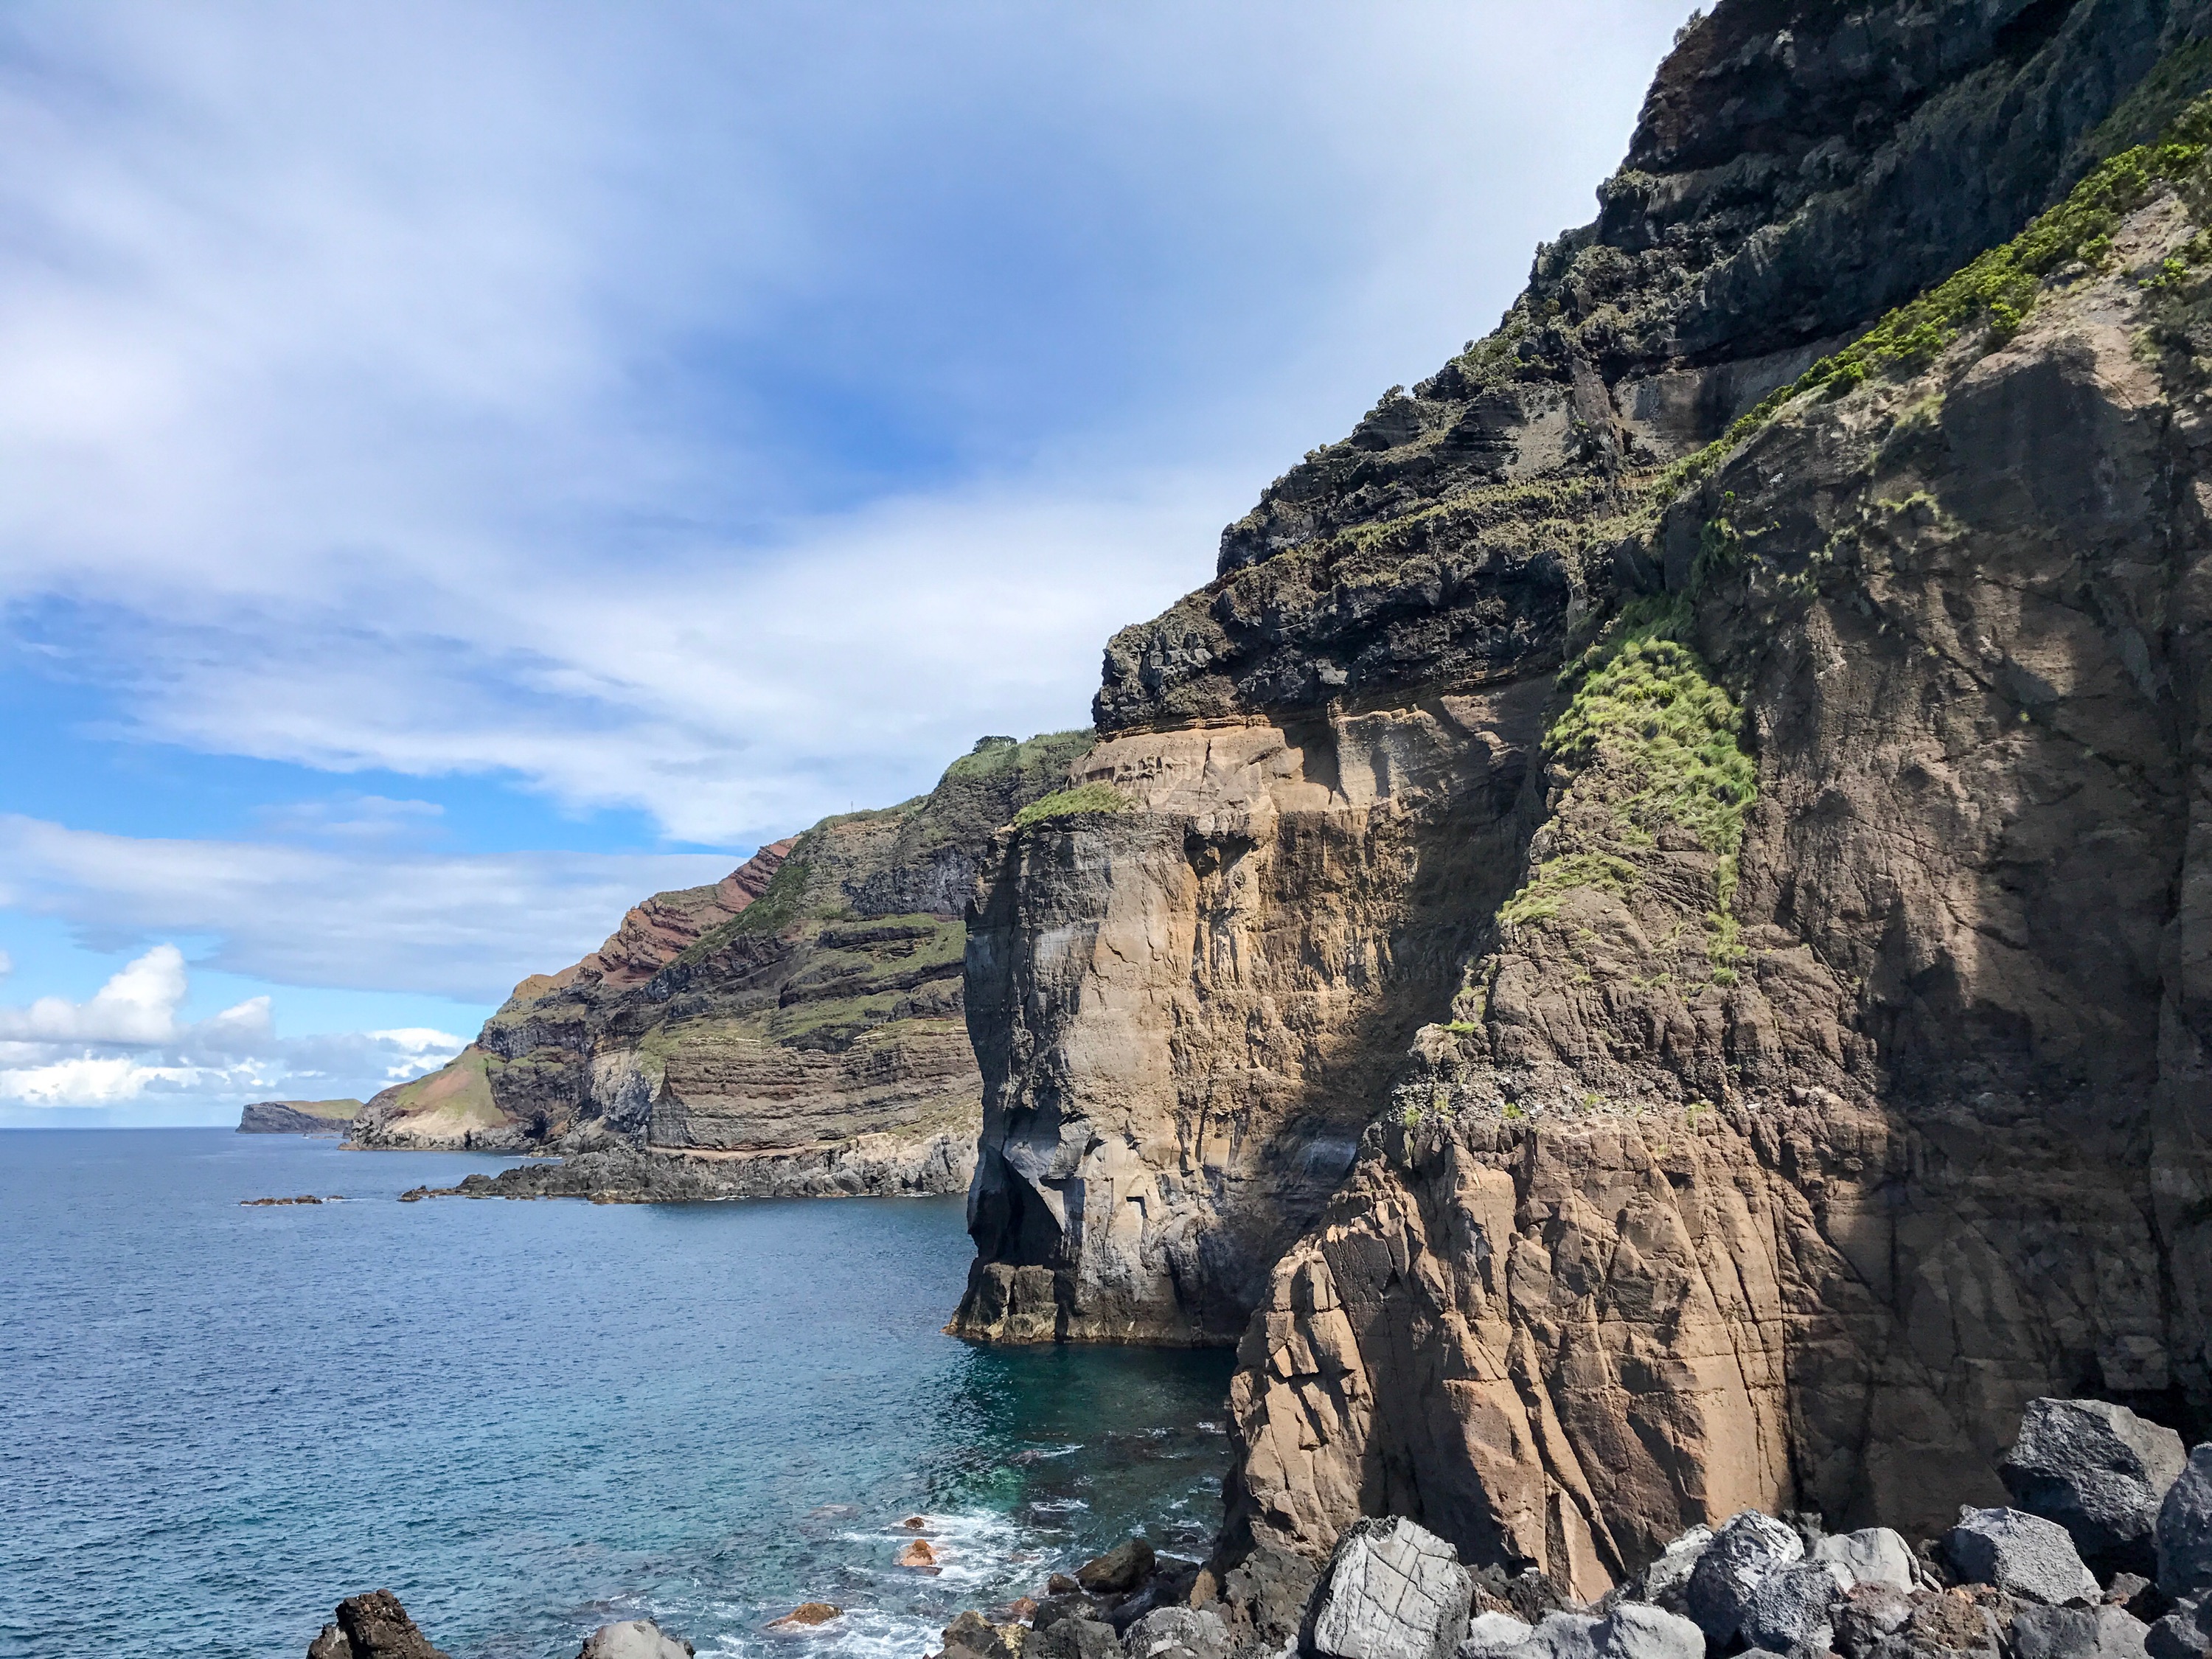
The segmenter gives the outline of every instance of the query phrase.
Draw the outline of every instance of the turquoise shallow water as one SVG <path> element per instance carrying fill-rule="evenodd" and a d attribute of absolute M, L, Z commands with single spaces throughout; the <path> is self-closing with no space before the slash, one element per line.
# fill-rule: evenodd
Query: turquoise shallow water
<path fill-rule="evenodd" d="M 509 1160 L 428 1154 L 344 1153 L 327 1141 L 185 1131 L 0 1133 L 0 1364 L 9 1430 L 0 1439 L 0 1655 L 33 1659 L 76 1652 L 297 1657 L 341 1594 L 387 1585 L 455 1659 L 566 1659 L 599 1622 L 649 1614 L 715 1654 L 806 1659 L 920 1659 L 952 1612 L 1019 1594 L 1139 1525 L 1164 1547 L 1200 1553 L 1218 1517 L 1227 1355 L 1088 1348 L 988 1351 L 942 1335 L 970 1257 L 957 1200 L 793 1201 L 651 1207 L 445 1200 L 399 1205 L 398 1193 Z M 891 1565 L 908 1513 L 928 1515 L 945 1570 L 930 1578 Z M 833 1601 L 849 1615 L 805 1638 L 763 1632 L 765 1620 L 805 1599 Z M 311 1192 L 346 1195 L 338 1206 L 241 1209 L 240 1198 Z"/>

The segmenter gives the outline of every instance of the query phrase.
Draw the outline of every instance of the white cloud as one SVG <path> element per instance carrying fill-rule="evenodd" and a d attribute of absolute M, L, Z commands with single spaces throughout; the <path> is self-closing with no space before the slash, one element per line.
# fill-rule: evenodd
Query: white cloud
<path fill-rule="evenodd" d="M 12 974 L 14 968 L 12 957 L 3 950 L 0 950 L 0 977 L 6 977 Z"/>
<path fill-rule="evenodd" d="M 282 1092 L 295 1097 L 330 1097 L 355 1089 L 367 1092 L 433 1070 L 459 1052 L 464 1039 L 434 1029 L 411 1028 L 280 1039 L 272 1029 L 270 997 L 256 996 L 200 1022 L 183 1023 L 176 1017 L 190 990 L 183 954 L 173 945 L 162 943 L 131 962 L 82 1003 L 47 996 L 25 1008 L 0 1008 L 0 1101 L 27 1107 L 85 1109 L 113 1106 L 162 1096 L 189 1096 L 199 1106 L 229 1105 Z"/>
<path fill-rule="evenodd" d="M 73 1041 L 140 1044 L 170 1042 L 179 1035 L 174 1015 L 186 992 L 186 978 L 182 954 L 172 944 L 157 945 L 112 977 L 91 1000 L 74 1004 L 57 996 L 44 996 L 25 1009 L 0 1008 L 0 1038 L 48 1042 Z"/>
<path fill-rule="evenodd" d="M 195 748 L 332 769 L 510 775 L 568 805 L 642 807 L 678 838 L 746 842 L 918 787 L 976 734 L 1079 722 L 1105 637 L 1210 575 L 1215 533 L 1305 446 L 1341 432 L 1384 384 L 1428 371 L 1510 297 L 1536 237 L 1584 216 L 1674 22 L 1677 0 L 1563 0 L 1544 6 L 1024 8 L 422 3 L 339 9 L 46 1 L 11 10 L 0 55 L 0 440 L 12 459 L 0 524 L 0 600 L 77 676 L 116 691 L 125 731 Z"/>
<path fill-rule="evenodd" d="M 716 881 L 738 861 L 732 854 L 395 854 L 387 856 L 276 843 L 138 838 L 81 831 L 21 816 L 0 815 L 0 905 L 67 921 L 92 949 L 118 950 L 166 935 L 210 936 L 218 940 L 207 965 L 281 984 L 433 993 L 473 1003 L 498 1003 L 521 977 L 560 968 L 598 946 L 629 907 L 651 892 Z"/>

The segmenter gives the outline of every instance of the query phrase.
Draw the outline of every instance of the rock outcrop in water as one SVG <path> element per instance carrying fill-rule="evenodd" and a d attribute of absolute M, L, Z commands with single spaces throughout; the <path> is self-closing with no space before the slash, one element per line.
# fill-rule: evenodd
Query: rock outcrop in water
<path fill-rule="evenodd" d="M 364 1108 L 361 1101 L 350 1098 L 319 1101 L 274 1101 L 248 1103 L 242 1108 L 238 1133 L 255 1133 L 344 1134 Z"/>
<path fill-rule="evenodd" d="M 1664 64 L 1596 222 L 1547 246 L 1501 329 L 1290 472 L 1224 535 L 1217 581 L 1109 647 L 1096 745 L 1072 773 L 1097 810 L 1001 834 L 985 861 L 967 969 L 986 1119 L 970 1216 L 980 1253 L 956 1328 L 1004 1340 L 1241 1340 L 1230 1557 L 1259 1545 L 1320 1559 L 1362 1514 L 1418 1519 L 1476 1560 L 1534 1569 L 1583 1596 L 1630 1575 L 1692 1523 L 1797 1509 L 1926 1533 L 2006 1498 L 1996 1461 L 2030 1397 L 2096 1393 L 2193 1422 L 2212 1405 L 2212 1119 L 2203 781 L 2212 695 L 2212 237 L 2207 208 L 2212 9 L 2196 0 L 1722 0 Z"/>
<path fill-rule="evenodd" d="M 469 1195 L 586 1197 L 632 1202 L 734 1196 L 938 1194 L 965 1190 L 972 1170 L 981 1087 L 963 1024 L 962 911 L 994 833 L 1066 783 L 1067 763 L 1090 745 L 1088 732 L 985 740 L 949 768 L 933 791 L 894 808 L 841 815 L 764 849 L 720 884 L 647 900 L 598 951 L 561 973 L 525 980 L 463 1054 L 441 1072 L 377 1097 L 356 1130 L 360 1145 L 438 1145 L 562 1154 L 562 1164 L 526 1166 L 452 1188 Z"/>

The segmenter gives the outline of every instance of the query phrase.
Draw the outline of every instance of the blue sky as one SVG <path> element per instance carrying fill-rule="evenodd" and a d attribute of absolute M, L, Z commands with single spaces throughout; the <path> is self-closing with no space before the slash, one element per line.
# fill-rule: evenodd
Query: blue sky
<path fill-rule="evenodd" d="M 573 961 L 647 891 L 715 878 L 764 839 L 921 790 L 977 736 L 1081 725 L 1105 638 L 1210 577 L 1218 534 L 1287 463 L 1490 327 L 1524 278 L 1534 243 L 1587 217 L 1685 5 L 1665 0 L 1378 5 L 488 3 L 174 6 L 31 0 L 0 27 L 0 1124 L 228 1121 L 242 1098 L 365 1092 L 442 1060 L 521 976 Z"/>

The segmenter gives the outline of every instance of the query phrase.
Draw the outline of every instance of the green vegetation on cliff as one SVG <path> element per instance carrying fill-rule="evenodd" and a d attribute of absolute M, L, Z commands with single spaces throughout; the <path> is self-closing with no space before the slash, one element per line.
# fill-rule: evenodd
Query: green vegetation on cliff
<path fill-rule="evenodd" d="M 1047 795 L 1019 809 L 1012 821 L 1017 830 L 1048 821 L 1089 814 L 1115 813 L 1131 810 L 1134 804 L 1109 783 L 1093 782 Z"/>
<path fill-rule="evenodd" d="M 1745 813 L 1757 795 L 1757 768 L 1741 746 L 1742 711 L 1688 642 L 1692 618 L 1684 599 L 1640 599 L 1626 607 L 1603 636 L 1559 676 L 1569 701 L 1547 732 L 1546 753 L 1570 780 L 1553 827 L 1553 841 L 1526 884 L 1498 913 L 1509 926 L 1553 919 L 1572 891 L 1589 888 L 1626 897 L 1642 882 L 1633 854 L 1652 848 L 1668 828 L 1686 830 L 1718 861 L 1714 872 L 1715 904 L 1705 919 L 1706 954 L 1716 981 L 1731 982 L 1736 926 L 1729 913 Z"/>
<path fill-rule="evenodd" d="M 2153 143 L 2135 145 L 2100 162 L 2058 204 L 2034 219 L 2020 234 L 1975 258 L 1949 278 L 1893 310 L 1851 344 L 1812 365 L 1796 381 L 1773 392 L 1735 422 L 1719 440 L 1662 471 L 1645 499 L 1655 507 L 1706 476 L 1729 451 L 1765 426 L 1787 403 L 1812 392 L 1838 397 L 1879 375 L 1918 372 L 1970 326 L 1984 325 L 1993 345 L 2009 340 L 2032 315 L 2047 280 L 2076 264 L 2086 272 L 2103 269 L 2112 257 L 2112 237 L 2124 218 L 2167 189 L 2179 191 L 2201 218 L 2208 152 L 2212 152 L 2212 94 L 2191 100 Z M 2145 84 L 2146 110 L 2212 70 L 2212 46 L 2199 42 L 2176 53 Z"/>

